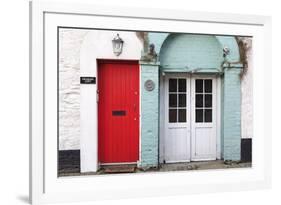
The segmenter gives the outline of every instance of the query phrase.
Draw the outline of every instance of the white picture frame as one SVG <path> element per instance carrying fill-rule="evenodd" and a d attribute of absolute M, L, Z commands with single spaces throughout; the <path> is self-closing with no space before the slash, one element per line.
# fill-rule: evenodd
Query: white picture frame
<path fill-rule="evenodd" d="M 111 7 L 88 4 L 72 3 L 60 3 L 35 1 L 30 3 L 30 106 L 31 110 L 30 117 L 30 203 L 39 204 L 54 202 L 67 202 L 138 197 L 200 193 L 204 193 L 224 191 L 233 191 L 266 188 L 271 187 L 271 92 L 266 92 L 271 89 L 271 18 L 264 16 L 229 14 L 153 9 L 139 9 L 116 7 Z M 52 152 L 56 146 L 56 128 L 49 124 L 56 116 L 56 92 L 56 83 L 48 83 L 57 81 L 50 68 L 57 65 L 57 59 L 53 52 L 56 48 L 57 36 L 56 30 L 58 26 L 111 29 L 184 32 L 221 34 L 236 35 L 248 35 L 253 36 L 253 63 L 255 68 L 254 77 L 254 104 L 253 108 L 254 118 L 253 163 L 252 168 L 242 169 L 214 170 L 190 172 L 149 173 L 134 175 L 130 174 L 109 176 L 86 176 L 57 178 L 57 153 Z"/>

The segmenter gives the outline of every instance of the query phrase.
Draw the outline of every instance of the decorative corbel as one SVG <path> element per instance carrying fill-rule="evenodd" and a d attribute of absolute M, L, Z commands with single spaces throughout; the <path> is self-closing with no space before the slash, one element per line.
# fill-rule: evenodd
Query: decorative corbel
<path fill-rule="evenodd" d="M 151 62 L 157 62 L 157 58 L 158 56 L 155 50 L 155 45 L 153 44 L 149 44 L 148 51 L 146 52 L 144 52 L 143 56 L 142 54 L 142 59 L 141 59 L 142 61 Z"/>

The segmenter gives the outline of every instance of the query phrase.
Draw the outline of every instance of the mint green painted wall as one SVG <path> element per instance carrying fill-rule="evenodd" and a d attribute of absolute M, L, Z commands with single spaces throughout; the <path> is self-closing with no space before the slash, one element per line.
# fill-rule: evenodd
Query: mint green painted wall
<path fill-rule="evenodd" d="M 223 115 L 223 142 L 224 160 L 228 160 L 239 161 L 241 153 L 241 88 L 240 75 L 241 69 L 237 68 L 225 68 L 224 77 L 223 96 L 224 94 Z"/>
<path fill-rule="evenodd" d="M 206 69 L 208 70 L 213 69 L 218 70 L 221 66 L 223 59 L 223 53 L 222 48 L 219 42 L 215 36 L 205 35 L 178 34 L 177 34 L 170 34 L 164 42 L 161 49 L 160 56 L 160 62 L 162 69 L 180 70 L 187 71 L 197 69 Z"/>
<path fill-rule="evenodd" d="M 222 75 L 221 80 L 221 134 L 220 132 L 221 136 L 221 157 L 224 158 L 224 78 Z"/>
<path fill-rule="evenodd" d="M 158 65 L 142 64 L 141 67 L 141 167 L 151 167 L 158 166 L 158 146 L 159 142 L 158 134 L 158 130 L 159 122 L 158 124 L 159 116 L 159 70 Z M 155 89 L 152 91 L 148 91 L 144 88 L 144 84 L 147 80 L 151 80 L 155 82 Z"/>
<path fill-rule="evenodd" d="M 226 56 L 226 60 L 230 62 L 239 62 L 240 58 L 239 49 L 238 44 L 235 38 L 231 36 L 216 36 L 217 39 L 220 43 L 223 48 L 226 47 L 230 50 L 230 51 L 229 55 Z"/>
<path fill-rule="evenodd" d="M 155 46 L 155 50 L 158 55 L 159 53 L 163 43 L 170 33 L 156 33 L 150 32 L 149 34 L 148 32 L 149 44 L 153 43 Z"/>

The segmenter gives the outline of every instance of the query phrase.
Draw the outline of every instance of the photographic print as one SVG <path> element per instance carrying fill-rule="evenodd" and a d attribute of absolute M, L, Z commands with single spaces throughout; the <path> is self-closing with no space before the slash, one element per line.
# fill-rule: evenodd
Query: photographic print
<path fill-rule="evenodd" d="M 58 43 L 58 65 L 57 69 L 58 79 L 57 91 L 58 97 L 57 107 L 58 129 L 58 177 L 67 176 L 162 172 L 175 171 L 195 171 L 212 169 L 251 168 L 252 154 L 253 122 L 253 81 L 252 44 L 253 38 L 249 36 L 242 36 L 190 33 L 174 33 L 142 31 L 108 30 L 85 28 L 58 27 L 57 31 Z"/>
<path fill-rule="evenodd" d="M 271 46 L 271 17 L 262 16 L 177 10 L 127 8 L 75 3 L 36 2 L 30 3 L 30 190 L 30 200 L 32 204 L 70 202 L 157 196 L 167 196 L 187 194 L 248 190 L 271 187 Z"/>

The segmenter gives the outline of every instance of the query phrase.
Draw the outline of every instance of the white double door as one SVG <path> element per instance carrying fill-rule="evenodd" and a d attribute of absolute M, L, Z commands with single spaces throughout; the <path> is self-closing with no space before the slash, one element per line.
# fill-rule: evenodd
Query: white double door
<path fill-rule="evenodd" d="M 216 104 L 216 77 L 208 76 L 191 76 L 187 74 L 168 74 L 164 76 L 163 86 L 164 96 L 161 97 L 164 102 L 162 110 L 164 113 L 164 132 L 162 137 L 162 148 L 161 152 L 163 161 L 167 163 L 212 160 L 216 160 L 216 117 L 217 113 Z"/>

